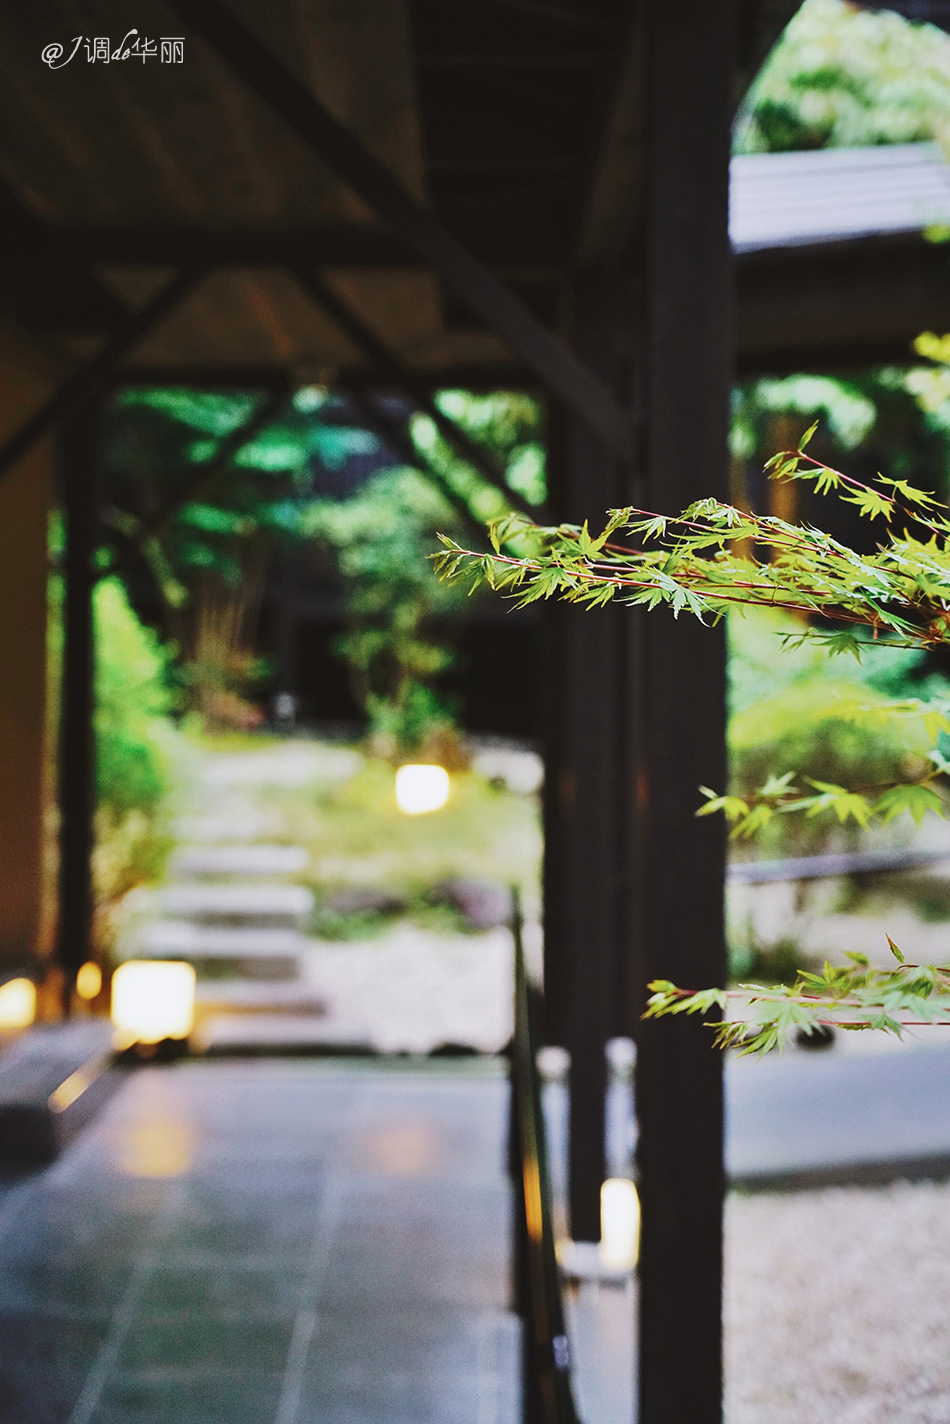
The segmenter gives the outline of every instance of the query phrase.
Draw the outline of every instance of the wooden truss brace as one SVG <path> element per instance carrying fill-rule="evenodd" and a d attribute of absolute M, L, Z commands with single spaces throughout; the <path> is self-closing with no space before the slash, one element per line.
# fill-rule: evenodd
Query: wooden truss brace
<path fill-rule="evenodd" d="M 624 462 L 631 460 L 634 434 L 633 415 L 622 407 L 608 387 L 479 260 L 426 209 L 409 194 L 398 181 L 283 63 L 277 59 L 219 0 L 167 0 L 183 21 L 196 28 L 210 48 L 305 142 L 307 146 L 422 255 L 459 298 L 520 357 L 579 418 L 591 427 L 611 452 Z"/>
<path fill-rule="evenodd" d="M 407 431 L 403 417 L 387 412 L 371 400 L 367 395 L 344 388 L 345 393 L 351 401 L 365 427 L 373 432 L 398 459 L 416 469 L 437 488 L 458 515 L 467 529 L 482 542 L 485 538 L 485 528 L 475 517 L 464 498 L 454 489 L 442 473 L 414 445 Z"/>
<path fill-rule="evenodd" d="M 104 577 L 127 568 L 133 554 L 144 550 L 152 540 L 160 538 L 182 508 L 199 497 L 222 467 L 252 441 L 272 420 L 287 398 L 288 386 L 272 388 L 259 402 L 249 417 L 221 439 L 210 458 L 193 467 L 186 476 L 169 494 L 153 516 L 140 520 L 128 513 L 116 510 L 111 522 L 120 532 L 128 534 L 128 542 L 108 569 L 102 571 Z"/>
<path fill-rule="evenodd" d="M 0 447 L 0 477 L 63 417 L 69 415 L 86 401 L 103 393 L 110 383 L 116 365 L 149 331 L 170 313 L 197 284 L 203 275 L 201 271 L 190 270 L 181 272 L 167 283 L 138 311 L 130 315 L 116 335 L 98 352 L 63 382 L 34 415 L 21 424 Z"/>
<path fill-rule="evenodd" d="M 405 389 L 405 379 L 410 373 L 402 361 L 352 309 L 324 279 L 305 268 L 293 267 L 293 275 L 308 294 L 336 324 L 373 362 L 380 375 L 392 379 L 414 408 L 426 414 L 446 441 L 460 458 L 474 467 L 485 480 L 500 492 L 511 506 L 531 517 L 536 514 L 522 497 L 506 483 L 504 471 L 488 450 L 470 437 L 464 429 L 443 413 L 431 395 L 413 396 Z"/>

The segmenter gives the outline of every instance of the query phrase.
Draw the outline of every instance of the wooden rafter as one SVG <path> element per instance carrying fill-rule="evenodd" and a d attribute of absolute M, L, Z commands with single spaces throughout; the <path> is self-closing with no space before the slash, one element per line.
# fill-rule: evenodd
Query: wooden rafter
<path fill-rule="evenodd" d="M 617 457 L 626 460 L 632 456 L 634 424 L 631 414 L 620 406 L 610 390 L 463 245 L 440 224 L 359 141 L 282 62 L 275 56 L 217 0 L 168 0 L 174 10 L 303 141 L 407 241 L 412 244 L 461 300 L 516 353 L 565 404 L 587 422 Z"/>

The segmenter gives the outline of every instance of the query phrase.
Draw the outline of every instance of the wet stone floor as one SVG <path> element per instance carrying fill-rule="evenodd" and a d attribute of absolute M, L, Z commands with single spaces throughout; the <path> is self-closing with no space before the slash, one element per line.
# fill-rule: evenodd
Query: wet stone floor
<path fill-rule="evenodd" d="M 301 1061 L 189 1063 L 135 1070 L 99 1116 L 50 1169 L 5 1187 L 0 1198 L 0 1421 L 9 1424 L 351 1424 L 515 1424 L 518 1337 L 507 1307 L 507 1190 L 504 1175 L 505 1080 L 493 1063 L 410 1065 Z"/>

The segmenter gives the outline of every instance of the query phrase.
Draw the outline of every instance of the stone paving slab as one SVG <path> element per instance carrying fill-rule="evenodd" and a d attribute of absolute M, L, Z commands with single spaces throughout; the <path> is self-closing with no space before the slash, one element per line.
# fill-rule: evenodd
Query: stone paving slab
<path fill-rule="evenodd" d="M 172 876 L 207 876 L 211 875 L 261 877 L 299 874 L 306 869 L 310 856 L 302 846 L 256 843 L 252 844 L 208 845 L 185 845 L 175 851 L 170 859 L 169 870 Z"/>
<path fill-rule="evenodd" d="M 635 1387 L 637 1320 L 637 1292 L 632 1277 L 621 1284 L 583 1283 L 565 1292 L 565 1313 L 572 1349 L 575 1402 L 584 1424 L 634 1424 L 636 1417 Z"/>
<path fill-rule="evenodd" d="M 39 1025 L 32 1029 L 7 1048 L 0 1059 L 0 1106 L 29 1099 L 43 1102 L 63 1080 L 90 1060 L 110 1051 L 112 1042 L 111 1023 L 102 1019 L 88 1019 L 60 1025 Z"/>
<path fill-rule="evenodd" d="M 38 1025 L 7 1047 L 0 1059 L 0 1173 L 51 1159 L 117 1087 L 121 1076 L 114 1067 L 112 1026 L 108 1020 L 92 1019 L 57 1025 Z"/>
<path fill-rule="evenodd" d="M 189 1063 L 138 1070 L 86 1134 L 50 1169 L 0 1198 L 0 1418 L 10 1424 L 322 1424 L 516 1424 L 517 1332 L 507 1308 L 507 1185 L 503 1168 L 506 1085 L 498 1068 L 391 1070 L 378 1065 Z M 9 1281 L 35 1272 L 50 1292 L 15 1293 Z M 103 1283 L 97 1292 L 77 1283 L 95 1278 Z"/>
<path fill-rule="evenodd" d="M 297 922 L 312 911 L 314 903 L 313 893 L 305 887 L 287 884 L 235 885 L 199 884 L 175 884 L 164 887 L 157 893 L 156 904 L 158 912 L 180 918 L 259 921 L 286 920 Z"/>

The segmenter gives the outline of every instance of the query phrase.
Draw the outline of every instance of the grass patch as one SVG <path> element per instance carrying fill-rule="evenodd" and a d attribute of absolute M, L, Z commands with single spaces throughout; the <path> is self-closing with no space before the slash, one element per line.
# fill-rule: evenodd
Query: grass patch
<path fill-rule="evenodd" d="M 393 766 L 386 761 L 366 758 L 352 776 L 335 784 L 315 783 L 291 789 L 277 787 L 261 789 L 262 800 L 280 809 L 288 840 L 305 847 L 311 856 L 307 881 L 323 901 L 333 892 L 353 886 L 378 886 L 402 895 L 413 919 L 438 927 L 457 928 L 461 920 L 447 907 L 427 904 L 428 891 L 441 880 L 465 875 L 520 886 L 528 912 L 536 912 L 540 901 L 541 830 L 539 809 L 533 798 L 517 795 L 471 772 L 453 773 L 449 803 L 443 810 L 415 817 L 402 814 L 395 803 Z M 384 927 L 393 916 L 361 912 L 337 917 L 334 937 L 360 937 Z"/>
<path fill-rule="evenodd" d="M 329 906 L 318 906 L 311 917 L 308 928 L 310 933 L 323 940 L 342 942 L 362 941 L 380 937 L 399 920 L 409 920 L 418 927 L 439 934 L 473 933 L 463 916 L 448 904 L 432 904 L 423 898 L 418 898 L 391 912 L 363 911 L 341 914 L 336 912 Z"/>

